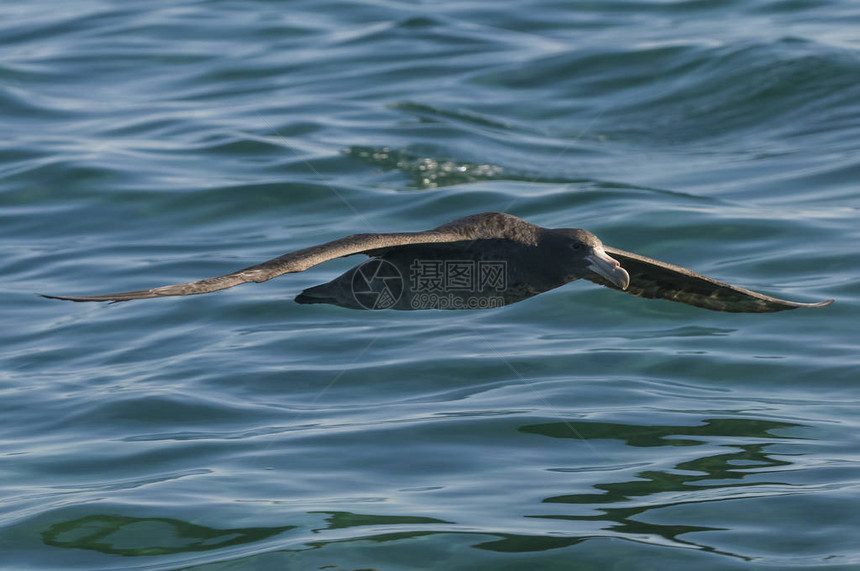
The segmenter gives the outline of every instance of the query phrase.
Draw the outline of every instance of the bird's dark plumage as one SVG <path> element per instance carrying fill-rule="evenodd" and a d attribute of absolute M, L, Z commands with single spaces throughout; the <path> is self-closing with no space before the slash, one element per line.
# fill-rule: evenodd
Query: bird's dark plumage
<path fill-rule="evenodd" d="M 782 300 L 711 279 L 681 267 L 603 245 L 592 233 L 577 229 L 546 229 L 504 213 L 482 213 L 458 219 L 428 231 L 382 234 L 357 234 L 287 254 L 229 274 L 186 283 L 128 292 L 88 296 L 43 296 L 48 298 L 75 301 L 120 301 L 207 293 L 250 282 L 262 282 L 284 274 L 303 271 L 328 260 L 362 253 L 374 258 L 330 282 L 307 290 L 295 299 L 300 303 L 331 303 L 352 308 L 437 309 L 473 309 L 510 304 L 581 278 L 641 297 L 666 299 L 717 311 L 738 312 L 772 312 L 801 307 L 823 307 L 833 302 L 803 303 Z M 419 269 L 430 269 L 432 275 L 415 275 Z"/>

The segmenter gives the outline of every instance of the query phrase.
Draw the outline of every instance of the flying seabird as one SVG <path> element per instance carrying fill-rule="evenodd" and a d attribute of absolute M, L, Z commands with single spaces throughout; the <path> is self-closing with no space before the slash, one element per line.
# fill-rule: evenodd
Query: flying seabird
<path fill-rule="evenodd" d="M 356 234 L 290 253 L 232 273 L 191 282 L 135 291 L 89 296 L 43 296 L 48 298 L 82 302 L 113 302 L 213 292 L 249 282 L 263 282 L 286 273 L 300 272 L 329 260 L 363 253 L 372 258 L 328 283 L 306 289 L 294 299 L 300 304 L 325 303 L 356 309 L 479 309 L 511 304 L 581 278 L 640 297 L 665 299 L 716 311 L 735 312 L 773 312 L 803 307 L 824 307 L 834 302 L 804 303 L 782 300 L 712 279 L 681 267 L 604 245 L 595 235 L 583 229 L 547 229 L 505 213 L 482 213 L 461 218 L 427 231 L 417 232 Z"/>

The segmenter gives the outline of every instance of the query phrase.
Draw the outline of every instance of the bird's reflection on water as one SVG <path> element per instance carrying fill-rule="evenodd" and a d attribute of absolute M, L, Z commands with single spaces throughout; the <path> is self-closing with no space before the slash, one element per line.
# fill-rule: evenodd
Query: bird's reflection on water
<path fill-rule="evenodd" d="M 787 456 L 774 457 L 767 448 L 796 438 L 773 433 L 802 426 L 798 424 L 743 418 L 713 418 L 693 426 L 652 426 L 575 420 L 521 426 L 518 431 L 552 438 L 621 441 L 628 447 L 693 447 L 716 442 L 727 451 L 685 460 L 663 470 L 648 469 L 636 473 L 634 478 L 621 481 L 599 481 L 589 483 L 594 492 L 549 496 L 534 506 L 534 511 L 542 511 L 541 505 L 565 504 L 576 514 L 522 514 L 526 518 L 548 522 L 540 534 L 501 533 L 491 530 L 460 529 L 458 523 L 420 515 L 361 514 L 344 511 L 313 511 L 306 514 L 323 523 L 310 526 L 293 524 L 273 527 L 215 528 L 166 517 L 136 517 L 113 514 L 96 514 L 54 523 L 42 532 L 43 543 L 55 547 L 91 550 L 107 554 L 130 556 L 170 555 L 220 549 L 266 541 L 270 550 L 296 552 L 356 541 L 382 543 L 446 534 L 481 537 L 471 547 L 503 553 L 523 553 L 568 547 L 599 536 L 702 550 L 743 559 L 751 558 L 695 541 L 694 532 L 720 532 L 718 527 L 644 522 L 642 516 L 665 508 L 751 496 L 750 489 L 761 486 L 764 494 L 773 493 L 774 485 L 784 489 L 789 483 L 776 481 L 774 468 L 792 465 Z M 586 527 L 578 529 L 555 528 L 553 522 L 567 526 L 576 521 Z M 614 471 L 596 470 L 586 472 L 604 477 Z M 767 468 L 768 479 L 747 477 L 761 472 Z M 569 470 L 577 473 L 579 488 L 583 470 Z M 306 532 L 313 534 L 314 539 L 308 542 Z M 342 530 L 356 530 L 345 537 Z M 663 512 L 660 517 L 664 522 L 669 514 Z"/>
<path fill-rule="evenodd" d="M 600 493 L 571 494 L 544 498 L 544 502 L 576 505 L 613 504 L 626 503 L 625 507 L 599 507 L 596 515 L 542 515 L 529 517 L 574 521 L 604 522 L 602 529 L 619 534 L 623 537 L 658 537 L 677 545 L 684 545 L 747 559 L 741 555 L 724 552 L 679 536 L 693 532 L 717 531 L 721 528 L 684 525 L 667 525 L 644 522 L 634 518 L 653 511 L 686 504 L 730 499 L 732 489 L 762 486 L 786 486 L 782 481 L 744 481 L 747 477 L 764 469 L 791 465 L 787 460 L 771 457 L 766 449 L 775 442 L 744 443 L 722 443 L 732 450 L 725 453 L 701 457 L 678 463 L 668 470 L 647 470 L 636 473 L 635 480 L 593 484 Z M 707 419 L 699 426 L 644 426 L 609 423 L 575 421 L 523 426 L 520 431 L 557 438 L 618 439 L 633 447 L 692 446 L 706 444 L 704 438 L 769 439 L 791 439 L 773 434 L 775 430 L 799 427 L 799 424 L 739 418 Z M 661 495 L 666 495 L 667 502 L 654 501 Z M 718 497 L 708 493 L 714 490 L 722 492 Z"/>

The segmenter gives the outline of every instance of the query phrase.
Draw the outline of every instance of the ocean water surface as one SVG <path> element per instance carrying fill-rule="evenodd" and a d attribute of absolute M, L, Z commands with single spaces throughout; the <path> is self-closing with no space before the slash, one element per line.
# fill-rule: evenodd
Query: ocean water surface
<path fill-rule="evenodd" d="M 0 314 L 0 569 L 379 569 L 860 569 L 860 247 L 860 7 L 850 0 L 526 2 L 272 1 L 201 0 L 151 4 L 88 0 L 64 3 L 11 1 L 0 4 Z M 836 300 L 832 307 L 761 315 L 717 313 L 666 301 L 644 300 L 580 281 L 511 306 L 485 311 L 358 311 L 291 301 L 300 290 L 332 279 L 357 263 L 355 258 L 209 295 L 111 304 L 75 304 L 38 298 L 34 293 L 85 294 L 138 289 L 213 276 L 355 232 L 421 230 L 483 210 L 509 212 L 546 227 L 587 227 L 612 246 L 659 258 L 750 289 L 798 301 Z"/>

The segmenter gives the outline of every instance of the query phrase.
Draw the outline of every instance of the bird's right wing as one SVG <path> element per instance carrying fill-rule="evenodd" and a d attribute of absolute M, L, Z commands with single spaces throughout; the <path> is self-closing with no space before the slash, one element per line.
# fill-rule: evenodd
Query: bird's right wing
<path fill-rule="evenodd" d="M 228 274 L 185 283 L 134 291 L 86 296 L 60 296 L 40 294 L 47 298 L 81 302 L 124 301 L 171 296 L 182 296 L 208 293 L 250 282 L 263 282 L 287 273 L 300 272 L 329 260 L 361 253 L 373 253 L 393 248 L 418 244 L 446 243 L 491 238 L 506 238 L 529 241 L 536 240 L 536 227 L 516 217 L 498 213 L 484 213 L 465 217 L 448 223 L 431 230 L 421 232 L 356 234 L 286 254 Z"/>

